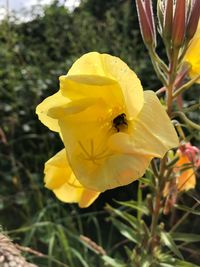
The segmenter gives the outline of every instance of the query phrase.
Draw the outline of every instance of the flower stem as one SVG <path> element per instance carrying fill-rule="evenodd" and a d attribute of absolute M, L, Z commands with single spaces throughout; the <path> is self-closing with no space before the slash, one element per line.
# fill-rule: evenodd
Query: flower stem
<path fill-rule="evenodd" d="M 158 190 L 156 195 L 154 199 L 154 205 L 152 217 L 151 230 L 151 237 L 150 248 L 153 253 L 154 249 L 157 245 L 157 228 L 159 217 L 161 205 L 161 195 L 159 191 L 160 190 Z"/>
<path fill-rule="evenodd" d="M 151 48 L 148 49 L 151 60 L 152 63 L 155 71 L 157 75 L 157 76 L 159 79 L 163 84 L 165 86 L 167 83 L 165 75 L 166 73 L 164 72 L 167 72 L 167 68 L 165 64 L 158 56 L 155 51 Z"/>
<path fill-rule="evenodd" d="M 176 79 L 177 72 L 178 60 L 179 49 L 177 48 L 172 51 L 171 56 L 169 72 L 168 77 L 168 83 L 166 87 L 167 89 L 167 111 L 169 116 L 171 116 L 172 111 L 173 97 L 174 84 Z"/>
<path fill-rule="evenodd" d="M 162 204 L 161 200 L 162 196 L 163 184 L 165 179 L 164 175 L 166 167 L 167 154 L 166 154 L 160 163 L 160 172 L 158 173 L 156 166 L 155 160 L 152 160 L 151 167 L 152 165 L 152 170 L 154 174 L 155 183 L 154 194 L 153 205 L 153 209 L 151 225 L 151 238 L 149 244 L 149 248 L 151 252 L 153 252 L 155 247 L 158 245 L 157 230 L 158 223 L 161 207 L 162 209 Z"/>
<path fill-rule="evenodd" d="M 177 116 L 181 118 L 189 127 L 196 129 L 200 131 L 200 125 L 199 125 L 195 123 L 189 119 L 187 117 L 183 112 L 177 111 L 178 112 L 174 112 L 173 115 L 172 113 L 173 117 Z"/>
<path fill-rule="evenodd" d="M 193 79 L 183 85 L 183 86 L 176 90 L 177 91 L 173 94 L 173 98 L 175 98 L 179 95 L 181 94 L 188 89 L 196 82 L 200 79 L 200 75 L 197 76 Z"/>

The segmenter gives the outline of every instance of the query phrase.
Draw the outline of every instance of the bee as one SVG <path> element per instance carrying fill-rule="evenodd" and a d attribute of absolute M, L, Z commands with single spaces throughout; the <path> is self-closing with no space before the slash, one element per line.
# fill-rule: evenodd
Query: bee
<path fill-rule="evenodd" d="M 113 125 L 116 129 L 118 133 L 120 130 L 120 126 L 124 125 L 128 126 L 128 124 L 126 119 L 126 115 L 127 114 L 123 113 L 119 115 L 113 119 Z"/>

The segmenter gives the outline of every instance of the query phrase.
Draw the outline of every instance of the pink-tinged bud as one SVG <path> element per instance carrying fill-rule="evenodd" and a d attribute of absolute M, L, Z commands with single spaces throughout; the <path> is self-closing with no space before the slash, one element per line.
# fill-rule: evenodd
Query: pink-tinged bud
<path fill-rule="evenodd" d="M 186 36 L 188 40 L 192 39 L 192 38 L 194 35 L 197 29 L 198 24 L 200 16 L 200 0 L 196 0 L 193 5 L 189 18 L 187 23 Z"/>
<path fill-rule="evenodd" d="M 171 0 L 167 0 L 166 2 L 164 14 L 164 22 L 163 33 L 163 37 L 167 39 L 171 39 L 172 33 L 173 17 L 173 9 L 174 5 L 173 2 L 175 1 Z"/>
<path fill-rule="evenodd" d="M 142 0 L 136 0 L 137 11 L 139 20 L 140 28 L 144 42 L 146 43 L 144 44 L 150 45 L 154 44 L 153 29 L 151 26 L 150 20 L 149 20 L 144 3 Z"/>
<path fill-rule="evenodd" d="M 145 0 L 144 2 L 145 6 L 146 14 L 149 21 L 150 26 L 154 36 L 155 36 L 155 27 L 154 18 L 152 4 L 152 0 Z"/>
<path fill-rule="evenodd" d="M 186 191 L 190 189 L 195 188 L 196 182 L 196 177 L 195 173 L 196 169 L 200 167 L 200 151 L 197 147 L 193 146 L 188 142 L 188 143 L 181 143 L 176 153 L 176 155 L 179 159 L 178 160 L 175 164 L 173 170 L 173 174 L 175 175 L 176 179 L 176 187 L 179 192 L 182 191 Z M 173 180 L 166 184 L 164 191 L 164 196 L 168 196 L 173 189 L 174 191 L 173 185 L 175 184 L 172 184 Z"/>
<path fill-rule="evenodd" d="M 180 47 L 183 43 L 185 34 L 186 22 L 186 0 L 177 0 L 176 3 L 175 13 L 174 16 L 172 30 L 172 41 L 174 46 L 176 47 Z"/>
<path fill-rule="evenodd" d="M 200 168 L 200 152 L 199 148 L 195 147 L 197 146 L 193 146 L 189 143 L 184 144 L 180 145 L 179 150 L 178 149 L 179 153 L 180 153 L 188 158 L 193 165 L 198 168 L 199 166 Z"/>

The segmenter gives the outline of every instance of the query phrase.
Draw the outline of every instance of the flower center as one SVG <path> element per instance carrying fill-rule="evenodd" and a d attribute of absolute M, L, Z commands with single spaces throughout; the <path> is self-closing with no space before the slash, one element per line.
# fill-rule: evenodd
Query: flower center
<path fill-rule="evenodd" d="M 123 130 L 123 129 L 128 127 L 128 123 L 126 118 L 126 114 L 125 113 L 121 113 L 121 114 L 114 118 L 112 122 L 113 126 L 117 131 L 118 132 Z"/>

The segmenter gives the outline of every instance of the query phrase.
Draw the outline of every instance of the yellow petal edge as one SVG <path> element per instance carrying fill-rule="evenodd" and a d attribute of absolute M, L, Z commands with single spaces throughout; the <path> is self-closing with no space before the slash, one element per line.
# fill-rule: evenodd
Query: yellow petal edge
<path fill-rule="evenodd" d="M 62 201 L 68 203 L 78 203 L 81 208 L 85 208 L 92 204 L 101 193 L 89 190 L 81 185 L 76 178 L 73 173 L 68 163 L 65 148 L 59 152 L 53 157 L 46 162 L 44 171 L 45 175 L 44 182 L 45 180 L 45 187 L 53 191 L 57 198 Z"/>

